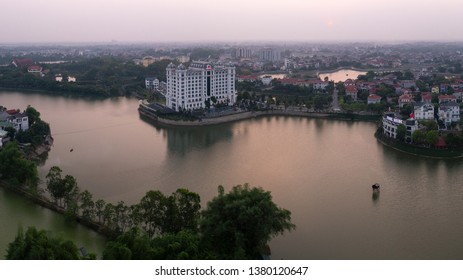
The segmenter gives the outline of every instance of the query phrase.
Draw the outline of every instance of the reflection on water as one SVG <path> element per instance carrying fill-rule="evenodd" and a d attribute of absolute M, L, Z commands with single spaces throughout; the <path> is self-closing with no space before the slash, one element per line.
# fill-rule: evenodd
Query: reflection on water
<path fill-rule="evenodd" d="M 378 201 L 380 195 L 380 191 L 378 190 L 373 190 L 372 194 L 372 198 L 375 203 Z"/>
<path fill-rule="evenodd" d="M 230 125 L 199 127 L 165 127 L 156 125 L 153 122 L 147 121 L 157 128 L 155 129 L 160 132 L 167 141 L 167 146 L 170 155 L 178 155 L 183 156 L 193 150 L 197 150 L 206 149 L 214 145 L 219 142 L 224 142 L 231 141 L 233 134 Z"/>
<path fill-rule="evenodd" d="M 322 120 L 293 117 L 265 117 L 211 127 L 197 128 L 161 128 L 141 120 L 137 111 L 138 100 L 123 98 L 94 102 L 29 94 L 8 94 L 0 92 L 0 101 L 10 107 L 25 108 L 29 103 L 37 108 L 56 134 L 54 146 L 40 172 L 43 179 L 50 166 L 60 165 L 66 174 L 72 174 L 77 178 L 80 188 L 90 190 L 96 199 L 102 198 L 112 202 L 123 200 L 129 204 L 137 202 L 148 190 L 157 189 L 170 194 L 180 187 L 186 187 L 200 194 L 203 206 L 217 194 L 217 185 L 224 185 L 227 191 L 234 185 L 246 183 L 269 190 L 278 205 L 291 211 L 296 230 L 274 239 L 270 245 L 274 259 L 463 259 L 463 245 L 461 241 L 463 204 L 462 172 L 463 160 L 435 160 L 406 155 L 378 143 L 373 135 L 376 128 L 375 123 Z M 0 197 L 0 204 L 5 205 L 7 213 L 16 212 L 15 223 L 0 215 L 2 231 L 16 234 L 16 221 L 25 221 L 29 216 L 44 220 L 35 210 L 25 210 L 25 217 L 19 214 L 23 211 L 1 201 L 8 198 Z M 381 194 L 371 194 L 371 185 L 377 181 L 381 185 Z M 47 227 L 54 228 L 54 222 L 46 222 Z M 7 238 L 0 235 L 0 241 L 4 243 Z"/>
<path fill-rule="evenodd" d="M 359 75 L 363 75 L 367 73 L 365 72 L 352 70 L 346 69 L 342 69 L 335 72 L 329 73 L 320 73 L 319 76 L 320 79 L 323 80 L 327 77 L 329 81 L 334 81 L 335 83 L 339 82 L 343 82 L 348 79 L 353 79 L 353 80 L 357 79 Z"/>

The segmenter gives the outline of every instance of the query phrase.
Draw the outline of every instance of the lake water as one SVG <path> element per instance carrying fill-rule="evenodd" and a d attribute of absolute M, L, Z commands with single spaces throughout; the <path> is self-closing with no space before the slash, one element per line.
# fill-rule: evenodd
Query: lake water
<path fill-rule="evenodd" d="M 343 82 L 348 79 L 351 79 L 356 80 L 359 75 L 363 75 L 367 73 L 365 72 L 347 69 L 342 69 L 335 72 L 329 73 L 320 73 L 318 77 L 322 80 L 324 80 L 327 76 L 329 81 L 334 81 L 335 83 L 339 82 Z"/>
<path fill-rule="evenodd" d="M 42 118 L 50 123 L 55 143 L 45 164 L 39 168 L 41 176 L 45 176 L 51 166 L 58 165 L 68 174 L 75 176 L 81 189 L 89 189 L 96 199 L 101 198 L 113 202 L 123 200 L 130 204 L 138 202 L 148 190 L 157 189 L 169 194 L 181 187 L 186 187 L 201 195 L 203 205 L 217 194 L 217 186 L 221 184 L 228 191 L 233 185 L 247 183 L 271 191 L 274 200 L 278 205 L 291 211 L 296 230 L 272 240 L 272 259 L 463 259 L 463 243 L 460 236 L 463 231 L 463 186 L 463 160 L 434 160 L 406 155 L 383 146 L 376 141 L 373 135 L 376 128 L 375 123 L 309 119 L 296 117 L 266 117 L 210 127 L 192 128 L 162 128 L 141 119 L 137 111 L 138 100 L 124 97 L 104 100 L 74 99 L 33 93 L 11 92 L 0 92 L 0 104 L 12 108 L 25 108 L 29 103 L 42 113 Z M 63 227 L 57 215 L 2 192 L 0 196 L 2 233 L 0 237 L 0 250 L 13 239 L 18 224 L 40 223 L 41 227 L 61 232 Z M 379 197 L 372 196 L 371 185 L 376 182 L 382 184 Z M 84 241 L 93 238 L 92 231 L 78 229 L 85 234 Z M 63 234 L 72 235 L 73 229 Z"/>

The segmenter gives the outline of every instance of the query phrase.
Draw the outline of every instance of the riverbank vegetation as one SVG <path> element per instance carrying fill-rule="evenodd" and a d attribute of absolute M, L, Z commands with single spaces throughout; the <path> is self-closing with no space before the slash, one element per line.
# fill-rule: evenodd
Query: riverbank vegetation
<path fill-rule="evenodd" d="M 63 176 L 62 171 L 59 167 L 53 166 L 46 176 L 45 190 L 38 187 L 32 192 L 27 188 L 17 186 L 13 188 L 41 205 L 64 215 L 69 223 L 79 222 L 107 236 L 110 240 L 106 245 L 102 258 L 107 259 L 256 259 L 268 254 L 267 244 L 273 237 L 295 228 L 291 221 L 291 212 L 275 205 L 269 192 L 247 185 L 234 186 L 229 193 L 225 193 L 224 188 L 219 186 L 219 194 L 208 203 L 205 209 L 201 211 L 200 196 L 186 189 L 179 189 L 170 195 L 166 195 L 158 191 L 150 191 L 136 204 L 128 206 L 122 200 L 114 204 L 101 199 L 95 200 L 90 192 L 80 190 L 75 178 L 70 175 Z M 63 256 L 52 253 L 43 255 L 31 253 L 24 249 L 26 240 L 21 230 L 14 241 L 9 246 L 6 258 L 21 256 L 44 259 L 76 256 L 72 254 Z M 41 236 L 47 235 L 34 229 L 28 229 L 25 236 Z"/>
<path fill-rule="evenodd" d="M 80 96 L 89 96 L 102 97 L 140 94 L 144 92 L 145 88 L 145 78 L 149 76 L 154 76 L 161 80 L 165 80 L 165 69 L 171 60 L 163 60 L 155 62 L 147 67 L 135 64 L 132 60 L 125 59 L 112 56 L 100 56 L 102 57 L 85 58 L 54 64 L 45 64 L 41 74 L 33 73 L 29 73 L 26 67 L 15 67 L 13 66 L 0 68 L 0 88 L 40 90 L 61 94 L 66 94 Z M 74 81 L 68 80 L 68 76 L 77 79 Z M 58 76 L 62 78 L 61 82 L 56 80 Z"/>

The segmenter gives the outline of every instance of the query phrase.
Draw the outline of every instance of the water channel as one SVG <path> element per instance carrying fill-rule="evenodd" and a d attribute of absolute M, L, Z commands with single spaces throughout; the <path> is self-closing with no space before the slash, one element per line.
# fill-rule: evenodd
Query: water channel
<path fill-rule="evenodd" d="M 204 206 L 217 192 L 217 186 L 221 184 L 228 191 L 233 185 L 247 183 L 271 191 L 274 200 L 278 205 L 291 211 L 296 230 L 274 239 L 271 244 L 272 259 L 462 259 L 463 205 L 463 160 L 435 160 L 406 155 L 379 144 L 374 137 L 376 123 L 325 120 L 296 117 L 266 117 L 215 126 L 198 128 L 163 128 L 141 119 L 137 111 L 138 100 L 126 97 L 102 100 L 77 99 L 34 93 L 0 91 L 0 104 L 9 108 L 25 108 L 30 104 L 42 113 L 41 117 L 50 123 L 55 143 L 44 165 L 40 167 L 40 174 L 43 178 L 51 166 L 58 165 L 68 174 L 75 176 L 81 189 L 87 189 L 93 193 L 95 199 L 102 198 L 113 203 L 122 200 L 130 204 L 135 203 L 149 190 L 158 189 L 165 193 L 171 193 L 183 186 L 200 194 Z M 82 228 L 68 228 L 61 217 L 0 189 L 0 257 L 7 243 L 13 239 L 18 226 L 35 225 L 61 234 L 88 246 L 101 249 L 102 239 L 90 231 Z M 376 182 L 381 184 L 380 196 L 372 196 L 371 185 Z"/>

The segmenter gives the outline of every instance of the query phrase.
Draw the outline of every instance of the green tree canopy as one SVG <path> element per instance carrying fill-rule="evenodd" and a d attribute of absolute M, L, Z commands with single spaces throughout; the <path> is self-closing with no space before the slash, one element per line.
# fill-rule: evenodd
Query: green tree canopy
<path fill-rule="evenodd" d="M 74 260 L 79 259 L 79 252 L 77 247 L 72 241 L 64 240 L 60 238 L 52 237 L 46 232 L 42 230 L 38 230 L 34 227 L 29 227 L 24 235 L 22 229 L 19 229 L 16 238 L 8 245 L 6 259 L 11 260 Z"/>
<path fill-rule="evenodd" d="M 428 143 L 428 144 L 433 146 L 437 144 L 439 136 L 438 131 L 436 130 L 431 130 L 426 133 L 426 140 Z"/>
<path fill-rule="evenodd" d="M 405 140 L 406 132 L 406 126 L 402 124 L 400 124 L 397 128 L 396 135 L 396 139 L 400 141 L 404 141 Z"/>
<path fill-rule="evenodd" d="M 271 238 L 277 235 L 282 234 L 287 230 L 295 229 L 295 225 L 291 223 L 291 215 L 290 211 L 280 208 L 273 202 L 270 192 L 265 191 L 261 188 L 252 188 L 246 183 L 244 186 L 240 185 L 234 186 L 230 192 L 225 194 L 222 186 L 219 186 L 219 195 L 214 198 L 208 203 L 207 208 L 202 213 L 202 220 L 200 226 L 200 231 L 202 235 L 205 246 L 217 254 L 219 258 L 255 259 L 260 257 L 264 247 Z"/>
<path fill-rule="evenodd" d="M 6 179 L 12 184 L 16 186 L 25 185 L 32 187 L 36 187 L 38 183 L 39 179 L 36 164 L 26 159 L 23 153 L 19 148 L 17 142 L 9 142 L 4 148 L 0 150 L 0 178 Z"/>

